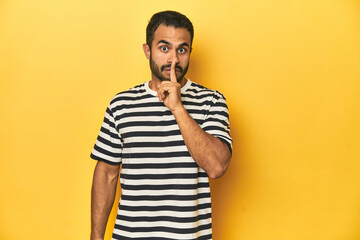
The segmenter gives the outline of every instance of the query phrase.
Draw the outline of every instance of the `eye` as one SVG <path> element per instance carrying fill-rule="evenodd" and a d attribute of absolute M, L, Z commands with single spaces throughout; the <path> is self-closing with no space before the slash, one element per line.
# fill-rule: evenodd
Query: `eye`
<path fill-rule="evenodd" d="M 185 53 L 186 51 L 186 49 L 185 48 L 181 48 L 177 51 L 180 53 Z"/>
<path fill-rule="evenodd" d="M 168 49 L 168 47 L 166 46 L 162 46 L 160 47 L 161 51 L 167 51 Z"/>

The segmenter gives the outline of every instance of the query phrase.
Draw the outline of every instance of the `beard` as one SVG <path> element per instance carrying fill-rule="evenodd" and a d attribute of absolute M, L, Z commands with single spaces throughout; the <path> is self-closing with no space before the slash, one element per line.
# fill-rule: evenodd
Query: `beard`
<path fill-rule="evenodd" d="M 152 73 L 161 81 L 170 81 L 170 76 L 165 76 L 162 74 L 165 69 L 171 67 L 171 64 L 162 65 L 160 68 L 153 60 L 152 62 L 152 57 L 150 53 L 150 61 L 149 59 L 150 64 L 150 68 Z M 184 69 L 181 66 L 177 65 L 174 67 L 180 71 L 180 75 L 177 78 L 177 82 L 180 82 L 188 71 L 189 63 L 188 63 Z"/>

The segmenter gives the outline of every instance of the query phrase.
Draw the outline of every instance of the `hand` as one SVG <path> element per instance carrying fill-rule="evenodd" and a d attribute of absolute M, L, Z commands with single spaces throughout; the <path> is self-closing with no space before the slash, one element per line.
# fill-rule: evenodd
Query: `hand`
<path fill-rule="evenodd" d="M 158 86 L 157 96 L 159 99 L 159 101 L 163 101 L 164 105 L 169 108 L 172 112 L 176 110 L 177 109 L 182 107 L 181 98 L 181 85 L 177 81 L 175 69 L 175 65 L 176 65 L 175 61 L 171 63 L 170 77 L 170 81 L 164 81 L 159 85 Z"/>

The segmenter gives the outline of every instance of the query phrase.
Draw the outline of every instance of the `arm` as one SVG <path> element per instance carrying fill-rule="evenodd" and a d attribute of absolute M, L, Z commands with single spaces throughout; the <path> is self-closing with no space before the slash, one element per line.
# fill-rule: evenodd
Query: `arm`
<path fill-rule="evenodd" d="M 205 170 L 209 177 L 213 179 L 220 177 L 224 174 L 228 167 L 230 160 L 231 154 L 229 149 L 226 144 L 217 138 L 203 131 L 193 118 L 190 116 L 184 107 L 180 107 L 173 111 L 173 114 L 178 124 L 186 145 L 191 155 L 196 162 L 201 168 Z"/>
<path fill-rule="evenodd" d="M 119 173 L 120 165 L 111 165 L 106 163 L 102 161 L 98 161 L 94 171 L 93 183 L 92 187 L 91 200 L 91 240 L 102 240 L 104 236 L 108 219 L 114 200 L 116 191 L 117 181 Z"/>
<path fill-rule="evenodd" d="M 170 76 L 171 81 L 163 81 L 158 87 L 158 94 L 159 100 L 164 102 L 165 106 L 169 108 L 173 114 L 179 127 L 185 143 L 192 157 L 199 166 L 204 169 L 210 178 L 217 178 L 222 176 L 226 171 L 230 161 L 231 155 L 230 151 L 226 144 L 217 138 L 205 132 L 188 113 L 181 103 L 181 92 L 180 94 L 181 85 L 177 82 L 175 72 L 175 62 L 173 62 L 171 66 L 171 72 Z"/>

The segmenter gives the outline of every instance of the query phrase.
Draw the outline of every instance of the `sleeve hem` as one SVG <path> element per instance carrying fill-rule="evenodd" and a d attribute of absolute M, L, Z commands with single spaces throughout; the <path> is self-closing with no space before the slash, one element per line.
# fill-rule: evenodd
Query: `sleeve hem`
<path fill-rule="evenodd" d="M 113 165 L 119 165 L 123 162 L 114 162 L 103 159 L 96 156 L 92 154 L 90 155 L 91 159 L 99 161 L 102 161 L 108 164 Z"/>
<path fill-rule="evenodd" d="M 232 154 L 232 147 L 230 143 L 226 140 L 220 137 L 216 136 L 214 137 L 216 137 L 224 143 L 226 144 L 229 149 L 231 154 Z"/>

